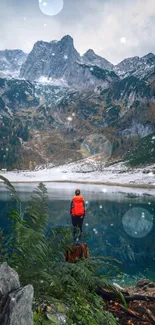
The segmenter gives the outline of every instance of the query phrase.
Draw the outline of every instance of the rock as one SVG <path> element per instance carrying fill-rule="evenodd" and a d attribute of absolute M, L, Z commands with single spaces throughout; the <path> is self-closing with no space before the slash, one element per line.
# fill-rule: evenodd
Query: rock
<path fill-rule="evenodd" d="M 2 77 L 6 76 L 10 76 L 18 77 L 20 70 L 21 66 L 25 61 L 27 57 L 27 54 L 22 51 L 23 50 L 4 50 L 0 51 L 0 74 Z"/>
<path fill-rule="evenodd" d="M 91 49 L 89 49 L 82 57 L 83 62 L 86 64 L 96 65 L 97 66 L 101 68 L 102 69 L 111 70 L 109 71 L 113 70 L 114 66 L 108 61 L 106 59 L 99 56 Z"/>
<path fill-rule="evenodd" d="M 14 290 L 18 289 L 20 286 L 19 277 L 16 271 L 9 267 L 7 263 L 6 262 L 0 265 L 0 295 L 3 296 L 4 296 L 9 293 L 13 291 Z"/>
<path fill-rule="evenodd" d="M 33 316 L 32 307 L 33 295 L 34 291 L 32 286 L 30 285 L 25 286 L 24 288 L 20 287 L 19 277 L 16 271 L 9 267 L 8 263 L 4 263 L 0 265 L 0 325 L 33 325 Z"/>
<path fill-rule="evenodd" d="M 147 296 L 155 297 L 155 282 L 151 282 L 151 281 L 147 279 L 143 279 L 143 280 L 138 281 L 136 285 L 131 287 L 129 287 L 127 288 L 130 296 L 134 295 Z"/>
<path fill-rule="evenodd" d="M 148 287 L 147 290 L 147 292 L 155 295 L 155 288 L 151 287 L 153 288 Z"/>
<path fill-rule="evenodd" d="M 110 87 L 111 83 L 119 81 L 119 78 L 113 71 L 105 70 L 105 67 L 111 68 L 113 65 L 105 59 L 98 56 L 93 52 L 92 56 L 92 51 L 88 51 L 82 58 L 75 48 L 72 37 L 66 35 L 59 41 L 46 42 L 40 41 L 36 42 L 32 50 L 29 54 L 26 60 L 22 66 L 20 72 L 20 77 L 30 81 L 36 81 L 48 83 L 53 82 L 59 85 L 67 86 L 75 86 L 79 88 L 89 88 L 89 87 L 94 89 L 98 86 L 102 86 L 102 89 L 106 89 Z M 98 64 L 99 66 L 95 65 Z M 102 66 L 103 68 L 99 67 Z"/>
<path fill-rule="evenodd" d="M 154 282 L 150 282 L 148 285 L 148 288 L 155 288 L 155 283 Z"/>
<path fill-rule="evenodd" d="M 138 281 L 136 285 L 136 287 L 143 287 L 149 284 L 151 282 L 147 279 L 143 279 L 143 280 Z"/>
<path fill-rule="evenodd" d="M 36 42 L 32 50 L 29 54 L 26 61 L 22 66 L 20 73 L 21 77 L 31 81 L 44 77 L 44 78 L 65 79 L 73 73 L 73 70 L 77 70 L 75 66 L 76 61 L 80 61 L 80 55 L 74 47 L 73 40 L 69 35 L 65 35 L 60 41 L 45 42 L 41 41 Z"/>
<path fill-rule="evenodd" d="M 155 55 L 151 53 L 148 54 L 142 57 L 139 57 L 137 56 L 125 59 L 118 64 L 114 67 L 114 71 L 120 76 L 123 78 L 133 75 L 141 79 L 147 76 L 153 72 L 154 70 L 155 59 Z M 146 67 L 147 65 L 147 69 Z"/>
<path fill-rule="evenodd" d="M 2 313 L 0 316 L 0 325 L 21 325 L 19 324 L 26 325 L 33 325 L 33 314 L 32 310 L 33 292 L 33 287 L 30 285 L 28 285 L 23 288 L 16 290 L 8 295 L 8 298 Z"/>

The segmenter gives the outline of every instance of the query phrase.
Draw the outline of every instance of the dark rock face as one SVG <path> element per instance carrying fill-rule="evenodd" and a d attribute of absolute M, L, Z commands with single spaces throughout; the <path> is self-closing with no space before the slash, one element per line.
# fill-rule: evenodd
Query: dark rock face
<path fill-rule="evenodd" d="M 100 86 L 104 89 L 109 88 L 110 84 L 119 80 L 119 76 L 122 79 L 131 76 L 138 79 L 148 79 L 155 72 L 155 54 L 150 53 L 141 58 L 137 56 L 130 58 L 124 60 L 115 66 L 105 59 L 99 56 L 90 48 L 82 57 L 77 51 L 74 46 L 72 38 L 68 35 L 66 35 L 59 41 L 45 42 L 39 41 L 34 45 L 33 49 L 28 56 L 27 59 L 21 68 L 20 77 L 24 78 L 30 81 L 38 80 L 41 82 L 55 82 L 60 85 L 66 85 L 75 87 L 94 88 Z M 99 73 L 93 73 L 93 70 L 101 69 Z M 109 74 L 111 78 L 109 81 Z"/>
<path fill-rule="evenodd" d="M 58 79 L 64 78 L 70 76 L 72 76 L 72 72 L 75 67 L 75 62 L 80 60 L 80 56 L 74 47 L 73 43 L 73 39 L 67 35 L 60 40 L 62 41 L 55 41 L 49 42 L 38 41 L 34 46 L 21 70 L 20 76 L 31 81 L 39 79 L 41 77 L 53 78 Z"/>
<path fill-rule="evenodd" d="M 36 42 L 32 50 L 28 55 L 19 50 L 10 50 L 0 51 L 0 73 L 1 77 L 10 76 L 23 78 L 30 81 L 38 81 L 44 84 L 44 82 L 63 86 L 72 86 L 78 88 L 94 88 L 101 86 L 103 90 L 111 87 L 111 83 L 118 81 L 127 77 L 133 77 L 139 80 L 147 80 L 149 79 L 154 80 L 155 76 L 155 54 L 150 53 L 142 57 L 137 56 L 125 59 L 117 65 L 115 66 L 105 59 L 96 54 L 92 49 L 89 49 L 82 57 L 77 51 L 74 46 L 72 36 L 66 35 L 59 41 L 54 41 L 48 42 L 40 41 Z"/>
<path fill-rule="evenodd" d="M 79 54 L 74 47 L 73 43 L 73 39 L 67 35 L 59 41 L 46 42 L 40 41 L 35 44 L 33 49 L 29 55 L 26 61 L 23 65 L 19 76 L 31 81 L 35 80 L 44 81 L 56 81 L 60 84 L 65 85 L 80 87 L 95 87 L 102 84 L 103 89 L 107 89 L 109 86 L 109 82 L 113 81 L 114 78 L 118 78 L 115 74 L 110 76 L 110 81 L 109 79 L 108 70 L 112 70 L 112 65 L 107 61 L 96 55 L 92 50 L 88 51 L 82 58 Z M 100 77 L 92 72 L 97 68 L 101 70 L 100 73 Z M 107 72 L 103 72 L 105 68 L 107 68 Z"/>
<path fill-rule="evenodd" d="M 27 54 L 22 51 L 17 49 L 18 50 L 8 50 L 0 51 L 0 74 L 1 76 L 10 75 L 14 75 L 17 77 L 19 74 L 20 69 L 22 65 L 25 61 L 27 57 Z"/>
<path fill-rule="evenodd" d="M 132 75 L 140 79 L 147 77 L 153 72 L 155 71 L 155 55 L 151 53 L 148 54 L 142 57 L 137 56 L 125 59 L 117 65 L 115 66 L 114 70 L 118 75 L 122 76 L 122 78 Z"/>
<path fill-rule="evenodd" d="M 95 53 L 92 49 L 89 49 L 82 57 L 83 62 L 90 65 L 95 65 L 101 68 L 101 69 L 105 69 L 110 71 L 113 70 L 114 67 L 113 64 L 112 64 L 104 58 L 101 57 L 96 54 Z"/>
<path fill-rule="evenodd" d="M 33 291 L 33 287 L 30 285 L 25 286 L 27 287 L 21 288 L 20 285 L 19 278 L 17 273 L 13 269 L 9 267 L 7 263 L 0 264 L 0 325 L 33 325 L 33 314 L 32 309 Z"/>
<path fill-rule="evenodd" d="M 9 267 L 7 263 L 4 263 L 0 265 L 0 295 L 3 296 L 19 288 L 20 286 L 18 274 L 13 269 Z"/>
<path fill-rule="evenodd" d="M 35 88 L 32 84 L 25 80 L 11 79 L 13 80 L 5 80 L 5 89 L 3 89 L 2 98 L 6 105 L 11 109 L 16 110 L 22 108 L 36 107 L 39 103 L 39 101 L 36 95 L 35 94 Z"/>
<path fill-rule="evenodd" d="M 144 142 L 138 144 L 138 152 L 131 153 L 139 162 L 142 158 L 140 152 L 152 161 L 154 152 L 151 136 L 155 129 L 155 55 L 150 53 L 143 57 L 135 57 L 126 59 L 116 66 L 95 54 L 93 50 L 88 50 L 82 57 L 75 49 L 72 38 L 68 34 L 59 41 L 46 42 L 40 41 L 35 44 L 33 49 L 22 66 L 20 74 L 21 79 L 0 78 L 0 114 L 1 136 L 1 150 L 0 161 L 3 167 L 6 156 L 3 152 L 6 146 L 11 147 L 11 137 L 7 143 L 2 133 L 9 134 L 12 124 L 17 140 L 27 142 L 22 144 L 22 163 L 26 169 L 32 152 L 38 159 L 38 164 L 45 163 L 47 159 L 56 162 L 62 163 L 81 158 L 81 147 L 77 139 L 80 131 L 81 143 L 85 143 L 84 139 L 91 134 L 98 134 L 102 131 L 107 136 L 109 132 L 107 128 L 112 128 L 112 135 L 110 135 L 110 141 L 114 140 L 115 156 L 125 154 L 130 148 L 124 144 L 134 137 L 141 138 L 146 138 Z M 40 154 L 41 148 L 38 138 L 38 148 L 35 150 L 35 132 L 41 132 L 41 130 L 50 137 L 50 145 L 41 140 L 42 148 L 47 147 Z M 69 138 L 65 143 L 66 147 L 60 156 L 60 143 L 64 138 L 63 131 Z M 29 129 L 33 136 L 32 142 L 27 134 Z M 145 155 L 145 148 L 149 148 L 149 155 Z M 19 119 L 20 123 L 13 122 L 15 117 Z M 16 55 L 19 57 L 19 51 L 15 51 Z M 60 140 L 55 142 L 56 135 Z M 7 155 L 7 162 L 11 156 Z M 70 137 L 74 140 L 70 143 Z M 118 138 L 122 139 L 122 144 Z"/>

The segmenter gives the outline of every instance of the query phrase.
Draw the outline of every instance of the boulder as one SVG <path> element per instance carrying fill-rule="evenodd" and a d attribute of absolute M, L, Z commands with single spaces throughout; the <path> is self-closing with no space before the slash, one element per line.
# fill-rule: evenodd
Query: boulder
<path fill-rule="evenodd" d="M 10 268 L 6 262 L 2 263 L 4 264 L 0 264 L 0 296 L 4 296 L 9 293 L 13 291 L 14 290 L 18 289 L 20 286 L 19 277 L 17 273 L 14 269 Z"/>
<path fill-rule="evenodd" d="M 16 271 L 9 267 L 7 263 L 0 264 L 0 291 L 1 295 L 0 300 L 0 325 L 33 325 L 33 316 L 32 307 L 33 297 L 34 291 L 32 285 L 28 285 L 22 288 L 20 284 L 18 275 Z"/>
<path fill-rule="evenodd" d="M 136 285 L 136 287 L 140 287 L 139 288 L 149 285 L 150 281 L 151 280 L 145 279 L 141 279 L 143 280 L 139 280 Z"/>

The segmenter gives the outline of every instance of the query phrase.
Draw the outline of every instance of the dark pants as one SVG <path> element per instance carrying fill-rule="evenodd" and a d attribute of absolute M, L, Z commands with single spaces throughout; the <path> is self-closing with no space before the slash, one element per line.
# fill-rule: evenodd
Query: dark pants
<path fill-rule="evenodd" d="M 83 216 L 73 216 L 71 217 L 73 228 L 73 236 L 74 240 L 79 239 L 81 239 L 82 231 L 82 226 L 84 218 Z"/>

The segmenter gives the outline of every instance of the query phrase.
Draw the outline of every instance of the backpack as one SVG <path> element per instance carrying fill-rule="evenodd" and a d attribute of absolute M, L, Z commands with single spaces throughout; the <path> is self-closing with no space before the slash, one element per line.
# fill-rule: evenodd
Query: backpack
<path fill-rule="evenodd" d="M 75 216 L 83 216 L 85 213 L 85 207 L 84 198 L 80 195 L 76 196 L 74 196 L 72 201 L 72 205 L 71 214 Z"/>

